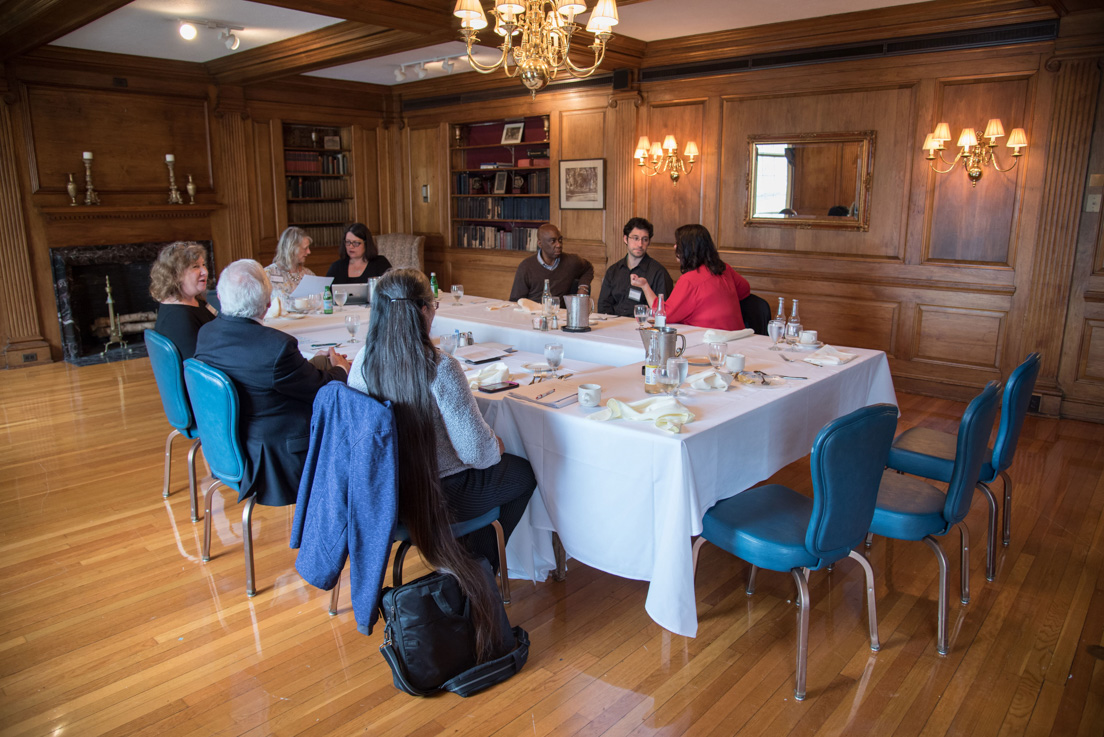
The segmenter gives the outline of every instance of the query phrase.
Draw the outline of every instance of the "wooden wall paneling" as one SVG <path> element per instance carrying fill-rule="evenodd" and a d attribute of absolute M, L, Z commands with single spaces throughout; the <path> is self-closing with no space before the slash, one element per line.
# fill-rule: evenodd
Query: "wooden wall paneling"
<path fill-rule="evenodd" d="M 436 200 L 431 197 L 429 202 L 424 202 L 421 193 L 422 186 L 428 186 L 430 192 L 440 191 L 442 171 L 448 171 L 440 165 L 447 160 L 447 136 L 442 123 L 430 126 L 409 129 L 409 161 L 407 190 L 410 203 L 410 232 L 420 234 L 433 234 L 441 238 L 447 230 L 447 220 L 443 220 Z"/>
<path fill-rule="evenodd" d="M 1085 320 L 1081 331 L 1082 339 L 1081 359 L 1078 366 L 1077 379 L 1081 381 L 1092 381 L 1104 387 L 1104 320 L 1098 319 Z"/>
<path fill-rule="evenodd" d="M 31 242 L 24 218 L 23 207 L 20 196 L 26 185 L 20 182 L 13 108 L 17 98 L 8 91 L 6 82 L 0 81 L 0 202 L 0 257 L 6 265 L 5 276 L 0 282 L 0 344 L 6 368 L 51 362 L 50 350 L 43 334 L 35 297 L 36 287 L 30 259 Z"/>
<path fill-rule="evenodd" d="M 606 169 L 606 210 L 604 238 L 606 249 L 605 266 L 600 269 L 595 263 L 596 272 L 592 292 L 596 299 L 600 294 L 601 280 L 607 267 L 627 254 L 623 239 L 623 227 L 628 220 L 636 215 L 634 194 L 636 179 L 643 176 L 636 171 L 637 166 L 631 157 L 636 143 L 637 114 L 642 102 L 640 93 L 633 91 L 614 94 L 610 96 L 604 129 L 605 135 Z"/>
<path fill-rule="evenodd" d="M 374 126 L 370 128 L 355 123 L 351 128 L 352 148 L 352 186 L 353 206 L 352 217 L 356 221 L 365 223 L 373 233 L 381 233 L 380 224 L 381 197 L 380 199 L 381 181 L 379 174 L 379 164 L 380 154 Z"/>
<path fill-rule="evenodd" d="M 258 255 L 274 254 L 276 245 L 281 229 L 281 224 L 286 223 L 286 208 L 282 137 L 282 123 L 278 120 L 252 120 L 252 137 L 251 198 L 254 203 Z"/>
<path fill-rule="evenodd" d="M 212 122 L 219 200 L 225 207 L 213 219 L 215 261 L 220 269 L 234 261 L 245 258 L 253 258 L 265 263 L 262 257 L 250 206 L 253 189 L 251 185 L 249 152 L 253 150 L 252 129 L 246 109 L 240 98 L 220 93 L 219 107 L 215 109 Z M 279 164 L 276 169 L 283 170 Z"/>
<path fill-rule="evenodd" d="M 645 202 L 646 212 L 642 215 L 650 220 L 655 228 L 653 239 L 661 243 L 673 243 L 675 228 L 688 223 L 700 223 L 713 216 L 704 213 L 702 202 L 702 170 L 696 165 L 694 171 L 681 177 L 678 184 L 674 184 L 666 172 L 645 179 Z M 662 143 L 666 135 L 674 135 L 679 146 L 678 152 L 681 157 L 686 143 L 692 140 L 701 148 L 705 139 L 706 98 L 684 99 L 647 103 L 647 116 L 643 118 L 640 135 L 648 135 L 650 141 Z"/>
<path fill-rule="evenodd" d="M 1004 174 L 987 166 L 976 186 L 970 183 L 960 162 L 949 174 L 934 174 L 934 198 L 928 213 L 928 237 L 924 260 L 956 263 L 969 262 L 1003 265 L 1012 264 L 1011 245 L 1017 208 L 1018 181 L 1024 170 L 1018 163 L 1015 170 Z M 941 83 L 937 88 L 937 122 L 948 122 L 954 138 L 947 143 L 946 159 L 952 159 L 957 150 L 958 135 L 964 127 L 974 127 L 979 138 L 990 118 L 1000 118 L 1008 135 L 1014 127 L 1027 127 L 1030 114 L 1028 103 L 1029 80 L 1025 78 L 961 80 Z M 1007 136 L 999 142 L 997 157 L 1002 166 L 1007 167 L 1014 161 L 1005 145 Z M 949 168 L 938 159 L 935 164 L 941 169 Z"/>
<path fill-rule="evenodd" d="M 603 103 L 602 107 L 559 111 L 555 116 L 558 123 L 559 135 L 553 139 L 554 150 L 553 163 L 581 159 L 605 159 L 606 210 L 586 210 L 560 209 L 558 226 L 565 240 L 564 251 L 580 254 L 583 244 L 594 248 L 590 259 L 595 271 L 595 280 L 592 284 L 596 294 L 606 267 L 606 255 L 605 232 L 606 214 L 609 210 L 609 185 L 613 178 L 620 175 L 620 166 L 616 172 L 610 170 L 610 159 L 617 157 L 617 152 L 606 151 L 606 112 L 609 106 Z M 560 187 L 557 168 L 557 185 L 552 192 L 558 206 Z"/>
<path fill-rule="evenodd" d="M 1006 313 L 995 311 L 949 307 L 943 305 L 919 304 L 913 343 L 912 360 L 932 362 L 959 367 L 993 368 L 999 370 L 1002 345 L 1004 341 L 1007 326 Z"/>

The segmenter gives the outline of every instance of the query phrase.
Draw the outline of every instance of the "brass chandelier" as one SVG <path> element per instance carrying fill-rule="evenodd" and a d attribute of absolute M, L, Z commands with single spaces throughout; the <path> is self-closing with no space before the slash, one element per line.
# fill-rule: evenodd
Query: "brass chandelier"
<path fill-rule="evenodd" d="M 975 128 L 964 128 L 958 140 L 959 151 L 951 162 L 947 162 L 943 156 L 946 141 L 951 139 L 949 127 L 945 122 L 939 123 L 935 131 L 927 135 L 922 149 L 928 151 L 926 158 L 932 170 L 940 174 L 951 173 L 961 162 L 973 187 L 983 175 L 985 166 L 990 166 L 1000 172 L 1010 171 L 1015 167 L 1023 153 L 1020 149 L 1027 146 L 1026 136 L 1023 128 L 1013 128 L 1005 146 L 1012 149 L 1013 164 L 1002 169 L 996 157 L 997 139 L 1005 135 L 1003 126 L 1000 119 L 990 119 L 981 138 L 988 139 L 987 143 L 978 139 Z M 947 170 L 936 167 L 937 151 L 939 160 L 948 165 Z"/>
<path fill-rule="evenodd" d="M 519 77 L 533 95 L 554 80 L 559 72 L 565 72 L 576 78 L 584 78 L 593 74 L 602 62 L 607 41 L 612 35 L 611 28 L 618 23 L 616 0 L 598 0 L 585 30 L 593 34 L 594 40 L 589 47 L 594 53 L 594 63 L 588 67 L 577 67 L 569 57 L 573 37 L 580 27 L 575 21 L 577 15 L 587 11 L 586 3 L 581 0 L 518 0 L 498 2 L 491 12 L 495 19 L 494 32 L 503 37 L 500 58 L 490 66 L 479 63 L 472 54 L 472 45 L 478 41 L 478 32 L 489 25 L 479 0 L 457 0 L 453 14 L 461 19 L 461 33 L 466 43 L 468 60 L 473 70 L 486 74 L 501 68 L 508 77 Z"/>

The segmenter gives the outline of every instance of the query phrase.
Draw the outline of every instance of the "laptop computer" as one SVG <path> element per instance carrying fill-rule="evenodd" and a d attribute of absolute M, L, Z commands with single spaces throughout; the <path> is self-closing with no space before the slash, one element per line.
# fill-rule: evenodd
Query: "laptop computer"
<path fill-rule="evenodd" d="M 332 288 L 334 293 L 345 292 L 348 296 L 346 304 L 355 305 L 360 305 L 368 303 L 368 284 L 335 284 Z"/>

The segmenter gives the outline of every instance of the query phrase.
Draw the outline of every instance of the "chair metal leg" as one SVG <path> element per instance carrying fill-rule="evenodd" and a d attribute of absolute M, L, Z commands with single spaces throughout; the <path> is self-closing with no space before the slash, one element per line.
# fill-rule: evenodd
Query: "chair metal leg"
<path fill-rule="evenodd" d="M 329 616 L 336 616 L 338 612 L 338 608 L 341 585 L 341 576 L 339 572 L 337 581 L 333 588 L 330 600 L 329 611 Z"/>
<path fill-rule="evenodd" d="M 167 437 L 165 445 L 164 477 L 163 494 L 163 498 L 169 497 L 170 493 L 171 452 L 172 441 L 177 436 L 182 434 L 174 428 Z"/>
<path fill-rule="evenodd" d="M 493 520 L 492 525 L 495 531 L 498 545 L 499 567 L 499 581 L 503 604 L 508 605 L 511 600 L 505 544 L 505 540 L 503 528 L 498 520 Z"/>
<path fill-rule="evenodd" d="M 191 521 L 195 522 L 198 521 L 197 511 L 198 505 L 198 498 L 195 458 L 197 452 L 202 442 L 197 438 L 190 447 L 188 456 L 189 483 L 191 507 Z"/>
<path fill-rule="evenodd" d="M 252 513 L 256 503 L 256 495 L 252 495 L 247 500 L 242 513 L 243 535 L 246 569 L 246 590 L 247 596 L 252 597 L 256 594 L 251 526 Z"/>
<path fill-rule="evenodd" d="M 866 548 L 870 548 L 872 545 L 874 534 L 871 532 L 867 532 L 864 543 Z"/>
<path fill-rule="evenodd" d="M 986 557 L 986 581 L 993 581 L 995 577 L 995 551 L 997 532 L 997 504 L 995 496 L 989 486 L 979 481 L 977 486 L 985 495 L 988 506 L 988 523 Z"/>
<path fill-rule="evenodd" d="M 798 612 L 798 623 L 796 665 L 796 681 L 794 694 L 796 701 L 804 701 L 806 694 L 806 680 L 810 599 L 808 583 L 802 571 L 794 568 L 791 572 L 797 585 L 798 593 L 801 602 Z"/>
<path fill-rule="evenodd" d="M 758 569 L 755 565 L 750 565 L 746 589 L 746 593 L 749 597 L 754 594 L 756 576 Z"/>
<path fill-rule="evenodd" d="M 970 548 L 969 535 L 968 529 L 964 521 L 957 524 L 960 533 L 961 547 L 961 603 L 968 604 L 970 600 L 969 569 Z"/>
<path fill-rule="evenodd" d="M 1006 471 L 1002 471 L 1000 475 L 1004 484 L 1003 526 L 1003 545 L 1008 546 L 1010 542 L 1011 504 L 1012 480 Z"/>
<path fill-rule="evenodd" d="M 696 575 L 696 570 L 701 547 L 705 544 L 706 540 L 703 536 L 699 536 L 695 540 L 692 546 L 692 580 Z"/>
<path fill-rule="evenodd" d="M 203 545 L 201 557 L 202 561 L 207 562 L 210 560 L 211 533 L 211 514 L 213 494 L 216 488 L 221 485 L 220 481 L 216 479 L 208 486 L 205 497 L 204 532 Z"/>
<path fill-rule="evenodd" d="M 938 541 L 929 535 L 923 538 L 924 542 L 935 552 L 939 566 L 939 603 L 937 633 L 937 653 L 944 655 L 948 654 L 947 630 L 947 559 Z"/>
<path fill-rule="evenodd" d="M 868 617 L 871 645 L 871 650 L 876 652 L 880 650 L 880 644 L 877 621 L 873 570 L 868 560 L 852 549 L 849 553 L 849 557 L 857 561 L 864 570 L 866 581 L 866 586 Z"/>

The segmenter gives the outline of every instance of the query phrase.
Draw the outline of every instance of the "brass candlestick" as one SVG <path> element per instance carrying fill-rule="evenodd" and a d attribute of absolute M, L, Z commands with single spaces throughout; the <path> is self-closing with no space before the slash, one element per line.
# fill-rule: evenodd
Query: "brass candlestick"
<path fill-rule="evenodd" d="M 189 196 L 190 200 L 189 204 L 194 205 L 196 201 L 195 199 L 197 190 L 197 187 L 193 180 L 193 176 L 189 173 L 188 177 L 188 181 L 186 185 L 186 190 Z"/>
<path fill-rule="evenodd" d="M 66 185 L 66 190 L 70 199 L 70 206 L 77 206 L 78 204 L 77 199 L 78 189 L 73 177 L 73 173 L 68 173 L 68 181 Z"/>
<path fill-rule="evenodd" d="M 114 302 L 109 277 L 105 277 L 107 300 L 107 304 L 109 312 L 109 338 L 101 354 L 104 358 L 111 346 L 116 344 L 125 349 L 127 345 L 126 341 L 123 339 L 121 331 L 121 322 L 117 317 L 114 310 Z"/>
<path fill-rule="evenodd" d="M 175 180 L 174 161 L 165 161 L 168 168 L 170 185 L 168 201 L 169 204 L 183 204 L 183 198 L 177 187 Z"/>
<path fill-rule="evenodd" d="M 92 163 L 92 158 L 86 158 L 83 160 L 85 168 L 85 180 L 86 188 L 84 202 L 85 205 L 96 205 L 100 204 L 100 199 L 94 188 L 91 171 Z"/>

